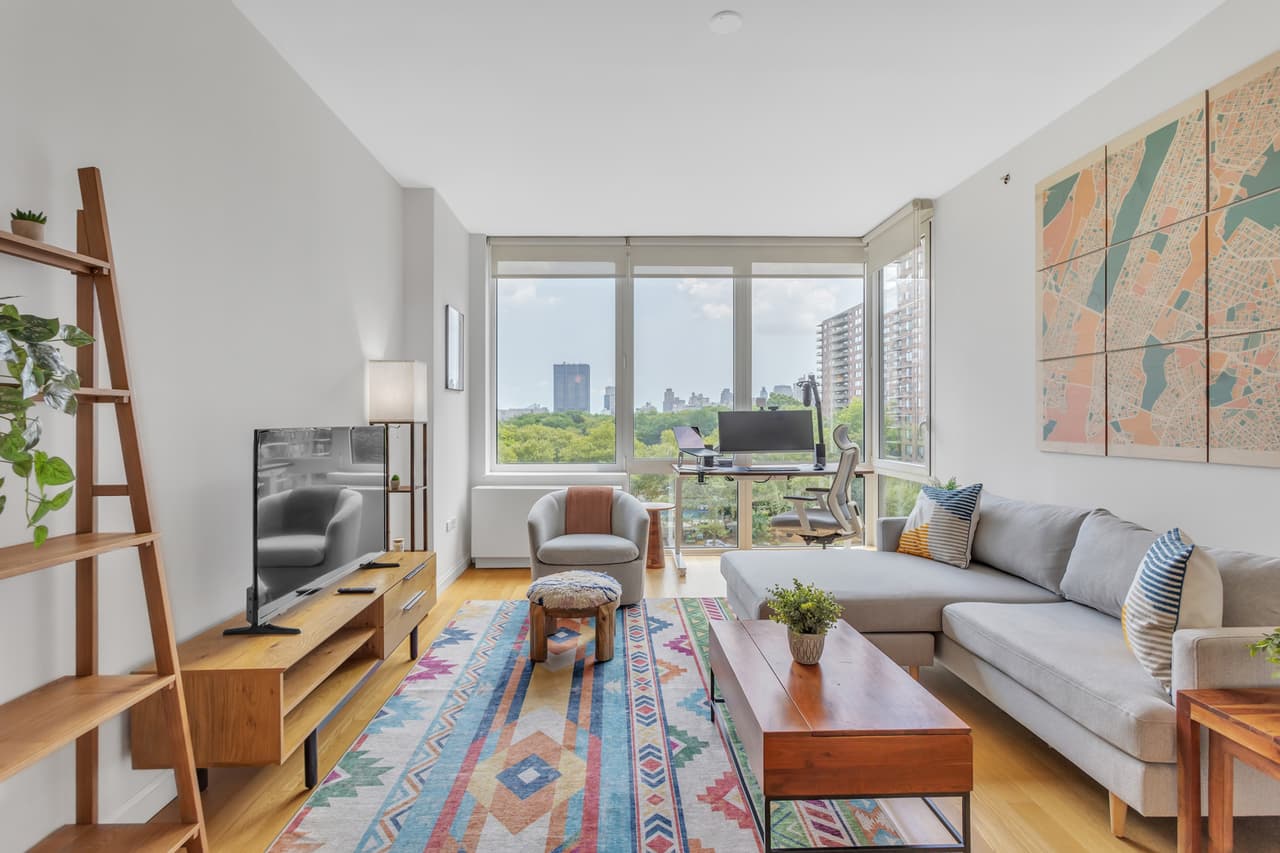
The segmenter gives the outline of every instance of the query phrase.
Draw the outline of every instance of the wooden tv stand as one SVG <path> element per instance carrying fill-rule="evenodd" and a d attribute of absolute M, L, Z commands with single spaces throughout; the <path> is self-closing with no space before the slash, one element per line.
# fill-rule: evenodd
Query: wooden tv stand
<path fill-rule="evenodd" d="M 363 684 L 367 676 L 408 637 L 411 657 L 418 656 L 417 628 L 436 602 L 436 562 L 434 552 L 388 552 L 379 561 L 399 563 L 395 569 L 363 569 L 314 594 L 311 600 L 279 616 L 280 624 L 302 629 L 300 635 L 223 635 L 223 629 L 243 624 L 243 617 L 232 618 L 179 645 L 179 666 L 186 695 L 195 762 L 204 783 L 208 767 L 280 765 L 303 745 L 306 787 L 314 787 L 317 781 L 317 732 L 322 723 Z M 157 769 L 173 766 L 166 742 L 153 736 L 164 727 L 165 704 L 154 696 L 131 711 L 131 748 L 134 769 Z M 337 586 L 375 586 L 373 594 L 336 594 Z"/>

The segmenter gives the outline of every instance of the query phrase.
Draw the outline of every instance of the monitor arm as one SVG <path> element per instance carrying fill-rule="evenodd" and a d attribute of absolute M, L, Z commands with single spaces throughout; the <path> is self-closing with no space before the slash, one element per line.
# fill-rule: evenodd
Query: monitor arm
<path fill-rule="evenodd" d="M 824 439 L 825 434 L 821 406 L 820 392 L 814 375 L 810 374 L 806 377 L 802 377 L 799 383 L 802 388 L 804 405 L 813 405 L 817 416 L 817 436 L 814 447 L 814 469 L 821 469 L 825 467 L 826 461 L 826 451 Z"/>

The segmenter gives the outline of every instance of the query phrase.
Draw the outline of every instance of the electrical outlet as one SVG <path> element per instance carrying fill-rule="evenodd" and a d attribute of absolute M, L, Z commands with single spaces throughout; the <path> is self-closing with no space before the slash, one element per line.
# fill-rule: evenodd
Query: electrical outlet
<path fill-rule="evenodd" d="M 445 526 L 445 532 L 451 532 L 456 529 L 457 525 L 457 518 L 455 517 L 447 520 Z"/>

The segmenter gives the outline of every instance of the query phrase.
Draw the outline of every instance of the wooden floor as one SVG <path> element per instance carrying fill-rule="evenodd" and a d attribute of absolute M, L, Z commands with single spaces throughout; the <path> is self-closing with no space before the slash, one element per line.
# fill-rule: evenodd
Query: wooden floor
<path fill-rule="evenodd" d="M 921 682 L 974 729 L 976 788 L 973 797 L 974 851 L 1010 851 L 1173 851 L 1176 838 L 1174 819 L 1146 819 L 1131 811 L 1126 839 L 1115 839 L 1108 830 L 1107 792 L 966 685 L 941 668 L 925 668 Z M 266 849 L 305 800 L 307 793 L 303 787 L 301 750 L 280 767 L 212 770 L 204 805 L 213 852 L 249 853 Z M 321 730 L 319 740 L 320 776 L 326 775 L 412 667 L 406 643 L 371 676 L 364 689 Z M 445 591 L 421 628 L 423 651 L 465 600 L 522 598 L 529 579 L 528 570 L 469 570 Z M 718 572 L 718 558 L 688 558 L 688 576 L 680 580 L 672 567 L 647 573 L 647 597 L 724 595 L 724 583 Z M 1280 851 L 1280 819 L 1237 819 L 1236 851 Z M 176 807 L 172 805 L 155 819 L 165 820 Z"/>

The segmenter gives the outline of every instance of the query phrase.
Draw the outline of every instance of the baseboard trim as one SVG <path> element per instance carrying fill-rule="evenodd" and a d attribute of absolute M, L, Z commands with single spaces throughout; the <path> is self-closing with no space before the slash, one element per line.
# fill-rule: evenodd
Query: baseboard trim
<path fill-rule="evenodd" d="M 128 800 L 108 819 L 108 823 L 147 823 L 176 798 L 177 792 L 172 771 L 154 771 L 154 778 Z"/>
<path fill-rule="evenodd" d="M 511 557 L 509 558 L 497 557 L 495 558 L 476 558 L 474 561 L 476 568 L 483 569 L 516 568 L 530 568 L 530 563 L 528 557 Z"/>
<path fill-rule="evenodd" d="M 470 556 L 464 556 L 459 562 L 445 572 L 443 576 L 438 577 L 437 582 L 437 590 L 442 591 L 446 589 L 464 573 L 471 563 Z"/>

